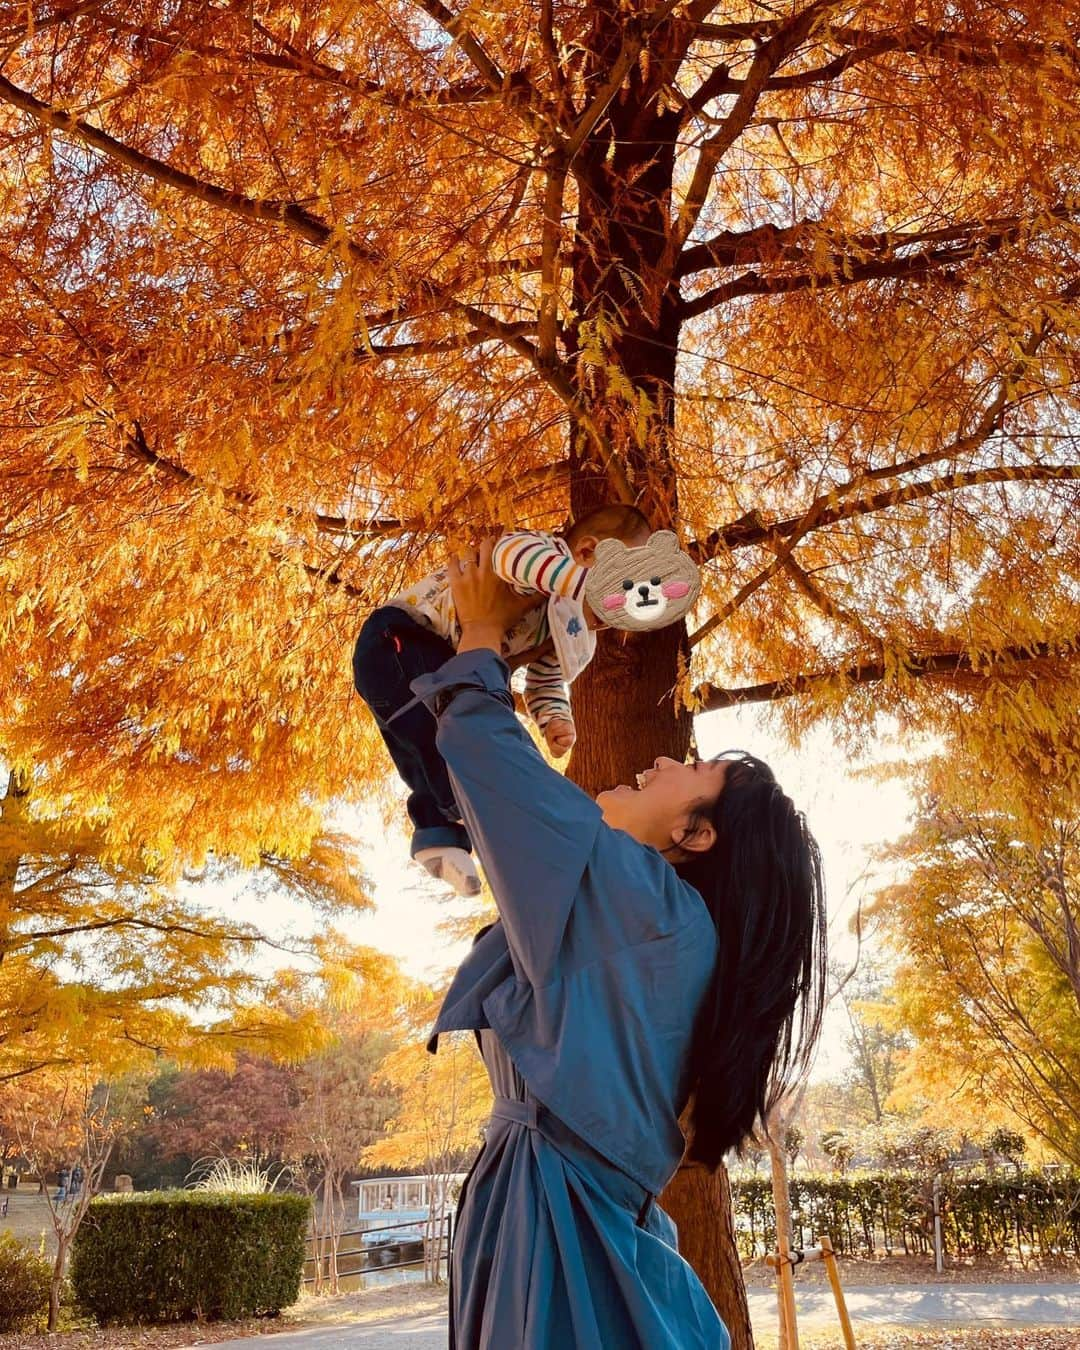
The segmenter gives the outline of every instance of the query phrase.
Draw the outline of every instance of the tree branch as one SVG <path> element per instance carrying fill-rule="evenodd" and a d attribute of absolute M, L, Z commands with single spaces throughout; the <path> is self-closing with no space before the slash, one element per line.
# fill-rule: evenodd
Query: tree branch
<path fill-rule="evenodd" d="M 665 249 L 660 271 L 661 275 L 672 276 L 676 262 L 696 224 L 707 199 L 715 170 L 721 158 L 747 127 L 767 81 L 774 72 L 822 23 L 829 10 L 837 7 L 839 0 L 814 0 L 805 9 L 780 25 L 772 36 L 759 47 L 734 104 L 719 129 L 702 144 L 690 183 Z"/>
<path fill-rule="evenodd" d="M 857 663 L 843 670 L 808 673 L 749 686 L 727 689 L 708 683 L 701 684 L 692 694 L 696 711 L 710 711 L 744 704 L 771 702 L 807 694 L 824 685 L 873 683 L 894 679 L 901 672 L 905 678 L 972 676 L 986 678 L 1007 672 L 1011 666 L 1058 658 L 1073 661 L 1080 650 L 1079 635 L 1045 642 L 1010 646 L 978 654 L 957 650 L 920 655 L 910 654 L 903 663 L 887 663 L 881 659 Z"/>
<path fill-rule="evenodd" d="M 821 529 L 852 517 L 871 514 L 930 497 L 990 483 L 1068 481 L 1080 479 L 1080 465 L 1023 465 L 1019 466 L 991 466 L 939 476 L 922 482 L 890 489 L 865 497 L 829 504 L 835 494 L 826 494 L 815 500 L 822 505 L 812 529 Z M 704 562 L 723 551 L 764 544 L 773 538 L 788 538 L 798 530 L 805 520 L 806 513 L 771 523 L 765 523 L 756 511 L 712 532 L 705 540 L 691 546 L 691 552 L 697 561 Z M 955 441 L 946 454 L 957 453 Z M 900 466 L 892 472 L 902 472 Z"/>
<path fill-rule="evenodd" d="M 698 316 L 742 296 L 755 295 L 776 295 L 814 288 L 826 290 L 854 285 L 873 280 L 892 280 L 926 275 L 969 260 L 973 257 L 997 252 L 1008 240 L 1008 235 L 989 235 L 981 239 L 940 249 L 931 249 L 904 257 L 862 262 L 849 258 L 829 258 L 829 272 L 816 270 L 772 277 L 751 271 L 679 304 L 680 321 L 685 321 Z"/>
<path fill-rule="evenodd" d="M 464 16 L 455 15 L 439 0 L 413 0 L 416 4 L 446 32 L 469 60 L 482 78 L 493 91 L 500 92 L 506 87 L 507 78 L 467 26 Z"/>
<path fill-rule="evenodd" d="M 420 518 L 408 519 L 390 517 L 371 519 L 360 524 L 344 516 L 306 512 L 296 507 L 285 507 L 284 515 L 299 520 L 313 520 L 319 533 L 363 539 L 391 538 L 422 531 L 425 523 Z M 205 489 L 208 485 L 188 469 L 151 448 L 140 424 L 136 423 L 133 431 L 125 436 L 125 444 L 129 451 L 148 466 L 184 485 Z M 514 475 L 513 485 L 521 493 L 565 480 L 570 465 L 565 460 L 555 464 L 542 466 Z M 468 491 L 457 505 L 464 512 L 475 497 L 498 495 L 498 485 L 483 484 Z M 251 494 L 214 484 L 214 488 L 241 505 L 249 505 L 253 499 Z M 312 564 L 303 564 L 309 574 L 334 582 L 326 571 Z M 346 588 L 351 593 L 362 596 L 362 592 Z"/>
<path fill-rule="evenodd" d="M 450 84 L 440 89 L 394 90 L 375 80 L 365 79 L 313 57 L 258 22 L 253 25 L 266 41 L 280 50 L 267 52 L 246 47 L 241 51 L 193 40 L 190 33 L 157 29 L 104 16 L 96 16 L 95 24 L 100 30 L 134 38 L 151 45 L 163 46 L 214 61 L 221 61 L 233 66 L 258 67 L 272 73 L 300 76 L 352 92 L 392 107 L 421 112 L 433 108 L 466 105 L 499 101 L 505 92 L 501 89 L 493 91 L 486 82 L 473 81 Z M 511 89 L 519 86 L 510 77 Z"/>
<path fill-rule="evenodd" d="M 784 559 L 784 569 L 792 579 L 799 591 L 820 611 L 835 622 L 851 628 L 872 648 L 881 651 L 884 641 L 866 625 L 859 615 L 841 605 L 830 597 L 790 555 Z"/>
<path fill-rule="evenodd" d="M 540 94 L 526 72 L 521 70 L 505 75 L 467 24 L 466 15 L 456 15 L 439 0 L 412 0 L 441 27 L 467 57 L 489 88 L 500 95 L 500 100 L 507 109 L 517 110 L 536 135 L 550 142 L 557 137 L 557 120 L 548 108 L 540 107 Z M 515 89 L 525 97 L 512 99 L 505 97 Z"/>
<path fill-rule="evenodd" d="M 405 356 L 409 357 L 457 352 L 495 340 L 489 332 L 473 329 L 453 337 L 386 344 L 372 343 L 359 346 L 353 351 L 358 362 L 392 359 Z M 506 335 L 527 336 L 536 332 L 537 323 L 523 322 L 503 326 Z"/>
<path fill-rule="evenodd" d="M 4 941 L 4 952 L 10 952 L 40 941 L 124 927 L 128 927 L 167 934 L 175 933 L 198 938 L 253 945 L 262 943 L 279 947 L 273 940 L 258 934 L 246 934 L 228 930 L 210 931 L 202 930 L 180 923 L 157 922 L 132 915 L 128 915 L 110 919 L 103 919 L 51 929 L 19 932 Z"/>
<path fill-rule="evenodd" d="M 1052 55 L 1076 61 L 1076 50 L 1061 42 L 1022 42 L 1015 39 L 986 43 L 957 32 L 934 32 L 916 24 L 901 34 L 868 31 L 864 28 L 846 27 L 831 28 L 822 35 L 827 41 L 860 43 L 819 66 L 788 76 L 770 76 L 764 85 L 765 92 L 783 89 L 805 89 L 834 80 L 853 67 L 889 54 L 928 55 L 959 65 L 980 67 L 1027 64 Z M 726 66 L 718 66 L 687 101 L 687 120 L 719 97 L 740 92 L 747 82 L 733 77 Z"/>
<path fill-rule="evenodd" d="M 0 76 L 0 98 L 25 112 L 49 129 L 71 134 L 128 167 L 246 219 L 282 226 L 312 243 L 326 247 L 336 237 L 329 226 L 298 206 L 284 202 L 256 200 L 209 184 L 126 145 L 71 114 L 50 107 Z M 570 381 L 561 369 L 541 361 L 535 348 L 520 335 L 516 325 L 503 323 L 480 309 L 450 296 L 435 285 L 421 287 L 421 291 L 467 317 L 480 330 L 501 341 L 523 356 L 561 399 L 595 443 L 619 499 L 631 502 L 634 498 L 625 471 L 595 419 L 577 401 Z M 383 261 L 380 254 L 347 239 L 344 246 L 355 261 L 371 264 Z"/>
<path fill-rule="evenodd" d="M 337 236 L 327 224 L 299 206 L 282 201 L 254 199 L 206 182 L 118 141 L 103 131 L 65 111 L 51 107 L 0 75 L 0 99 L 26 113 L 44 127 L 75 137 L 114 160 L 144 175 L 244 219 L 279 226 L 320 247 L 327 247 Z M 348 239 L 344 244 L 353 261 L 368 264 L 381 262 L 381 255 Z"/>
<path fill-rule="evenodd" d="M 888 33 L 847 25 L 827 26 L 820 35 L 823 41 L 850 47 L 825 64 L 787 76 L 772 75 L 764 82 L 764 91 L 790 90 L 809 87 L 836 79 L 850 68 L 888 54 L 930 55 L 960 66 L 983 68 L 1012 64 L 1028 65 L 1052 55 L 1076 62 L 1076 50 L 1071 44 L 1056 42 L 1031 42 L 1013 38 L 984 39 L 957 31 L 936 31 L 917 23 L 898 32 Z M 715 97 L 740 93 L 751 79 L 732 78 L 726 66 L 718 66 L 687 100 L 688 117 L 700 112 Z M 717 41 L 742 42 L 762 35 L 739 32 L 740 25 L 704 25 L 698 26 L 697 37 Z M 775 34 L 779 29 L 773 24 L 770 31 Z"/>
<path fill-rule="evenodd" d="M 1059 201 L 1031 215 L 996 216 L 923 231 L 878 231 L 849 235 L 840 234 L 830 239 L 829 261 L 832 266 L 841 267 L 845 260 L 862 263 L 873 261 L 864 255 L 886 253 L 895 257 L 899 250 L 917 245 L 962 242 L 972 243 L 1000 237 L 1002 242 L 1016 238 L 1029 228 L 1053 221 L 1080 219 L 1080 205 Z M 786 227 L 764 224 L 741 231 L 724 231 L 682 252 L 676 274 L 681 278 L 714 268 L 718 269 L 756 261 L 805 261 L 809 256 L 803 244 L 811 242 L 816 231 L 828 231 L 827 221 L 806 219 Z"/>

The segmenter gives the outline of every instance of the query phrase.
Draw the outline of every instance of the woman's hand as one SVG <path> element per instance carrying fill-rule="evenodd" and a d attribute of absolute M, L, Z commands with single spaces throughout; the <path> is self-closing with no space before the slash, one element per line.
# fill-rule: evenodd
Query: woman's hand
<path fill-rule="evenodd" d="M 538 604 L 536 595 L 520 596 L 494 572 L 491 562 L 495 539 L 484 539 L 477 551 L 466 550 L 461 555 L 450 553 L 448 560 L 448 578 L 462 635 L 458 650 L 465 651 L 485 647 L 500 653 L 503 636 L 524 614 Z"/>

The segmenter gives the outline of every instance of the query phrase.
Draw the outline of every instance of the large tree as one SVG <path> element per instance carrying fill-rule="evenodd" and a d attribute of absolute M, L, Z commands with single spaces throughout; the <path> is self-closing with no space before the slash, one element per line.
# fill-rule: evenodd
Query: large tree
<path fill-rule="evenodd" d="M 301 851 L 316 833 L 324 801 L 366 790 L 378 750 L 348 697 L 347 646 L 364 610 L 432 559 L 442 536 L 499 517 L 551 525 L 605 497 L 638 499 L 657 524 L 674 523 L 706 567 L 696 631 L 605 643 L 574 694 L 582 732 L 570 771 L 590 789 L 690 743 L 690 708 L 792 696 L 793 717 L 833 712 L 854 727 L 886 708 L 932 720 L 989 688 L 1012 690 L 1032 671 L 1073 696 L 1078 551 L 1073 420 L 1077 398 L 1077 4 L 967 0 L 713 4 L 713 0 L 540 0 L 453 9 L 441 0 L 305 0 L 304 4 L 22 0 L 2 6 L 0 456 L 6 491 L 0 749 L 82 810 L 107 804 L 116 841 L 155 853 Z M 716 1264 L 705 1272 L 744 1344 L 746 1323 Z M 691 1249 L 709 1237 L 677 1195 Z"/>

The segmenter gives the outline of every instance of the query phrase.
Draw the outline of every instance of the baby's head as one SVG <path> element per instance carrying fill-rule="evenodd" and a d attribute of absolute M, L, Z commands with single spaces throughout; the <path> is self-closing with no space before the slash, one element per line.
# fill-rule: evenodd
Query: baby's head
<path fill-rule="evenodd" d="M 594 509 L 572 523 L 564 537 L 575 561 L 581 566 L 590 567 L 594 564 L 597 545 L 604 539 L 615 539 L 630 547 L 640 547 L 649 541 L 651 528 L 647 519 L 636 507 L 622 503 L 614 503 Z"/>

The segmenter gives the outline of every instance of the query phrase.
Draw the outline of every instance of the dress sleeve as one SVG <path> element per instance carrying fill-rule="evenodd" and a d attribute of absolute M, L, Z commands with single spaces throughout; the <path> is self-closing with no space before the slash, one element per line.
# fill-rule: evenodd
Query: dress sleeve
<path fill-rule="evenodd" d="M 412 687 L 438 717 L 437 746 L 449 769 L 455 797 L 495 897 L 517 974 L 536 986 L 548 982 L 555 968 L 570 915 L 599 832 L 607 830 L 595 801 L 544 761 L 514 714 L 508 667 L 493 651 L 482 649 L 455 655 L 437 671 L 414 680 Z"/>
<path fill-rule="evenodd" d="M 520 590 L 538 592 L 547 596 L 555 595 L 577 601 L 581 600 L 589 569 L 582 566 L 552 543 L 550 538 L 538 533 L 522 531 L 504 535 L 497 541 L 492 554 L 492 567 L 501 578 Z"/>

